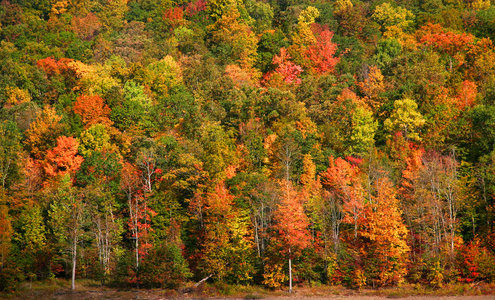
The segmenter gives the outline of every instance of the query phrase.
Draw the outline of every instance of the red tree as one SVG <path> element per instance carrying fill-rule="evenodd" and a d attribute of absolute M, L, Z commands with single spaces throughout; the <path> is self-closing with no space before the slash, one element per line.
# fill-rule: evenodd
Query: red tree
<path fill-rule="evenodd" d="M 263 79 L 262 83 L 267 84 L 277 84 L 277 80 L 287 84 L 295 84 L 297 85 L 301 83 L 301 79 L 297 76 L 304 70 L 300 66 L 290 61 L 291 57 L 285 48 L 280 48 L 280 54 L 273 57 L 272 64 L 277 65 L 277 68 L 273 71 L 266 74 Z"/>
<path fill-rule="evenodd" d="M 337 63 L 339 62 L 340 58 L 334 56 L 337 49 L 337 45 L 331 41 L 333 37 L 334 33 L 328 30 L 322 30 L 317 39 L 317 43 L 308 47 L 306 52 L 306 56 L 312 63 L 314 71 L 319 74 L 323 74 L 333 72 Z"/>

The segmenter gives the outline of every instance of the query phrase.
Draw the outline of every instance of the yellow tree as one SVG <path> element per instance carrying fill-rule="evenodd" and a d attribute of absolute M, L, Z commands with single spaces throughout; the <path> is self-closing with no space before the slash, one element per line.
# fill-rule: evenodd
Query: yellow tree
<path fill-rule="evenodd" d="M 124 22 L 124 18 L 125 14 L 128 9 L 127 4 L 128 0 L 107 0 L 102 2 L 104 2 L 104 6 L 99 13 L 98 17 L 99 17 L 102 23 L 104 28 L 109 32 L 122 28 Z"/>
<path fill-rule="evenodd" d="M 401 132 L 403 137 L 407 140 L 420 140 L 419 133 L 418 131 L 426 122 L 422 115 L 417 111 L 418 107 L 415 101 L 408 98 L 403 99 L 395 101 L 394 104 L 394 109 L 390 117 L 384 121 L 384 125 L 386 130 L 392 133 Z"/>
<path fill-rule="evenodd" d="M 319 17 L 320 13 L 318 9 L 309 5 L 308 7 L 301 12 L 298 18 L 298 22 L 292 35 L 292 45 L 288 49 L 291 57 L 293 57 L 296 64 L 302 66 L 304 70 L 309 65 L 309 61 L 305 60 L 305 54 L 309 47 L 317 43 L 317 39 L 313 33 L 311 29 L 311 25 L 315 22 L 315 19 Z"/>
<path fill-rule="evenodd" d="M 25 142 L 32 155 L 37 159 L 42 159 L 46 156 L 46 151 L 56 145 L 56 139 L 65 127 L 59 123 L 62 118 L 61 116 L 57 115 L 55 109 L 49 106 L 45 106 L 43 110 L 37 116 L 36 120 L 32 123 L 26 133 L 26 138 Z"/>
<path fill-rule="evenodd" d="M 242 69 L 251 70 L 253 76 L 257 75 L 253 67 L 257 57 L 257 47 L 258 39 L 247 23 L 242 21 L 241 16 L 238 10 L 235 6 L 230 6 L 228 13 L 223 14 L 215 23 L 207 28 L 211 33 L 211 38 L 210 42 L 213 52 L 218 54 L 222 60 L 227 62 L 232 61 Z M 228 53 L 224 53 L 226 49 Z"/>
<path fill-rule="evenodd" d="M 209 193 L 206 198 L 205 215 L 205 234 L 202 252 L 203 253 L 201 267 L 206 274 L 212 274 L 220 281 L 229 281 L 233 283 L 243 282 L 251 279 L 254 271 L 253 265 L 248 258 L 253 250 L 253 244 L 248 232 L 248 216 L 241 211 L 235 204 L 234 197 L 227 189 L 223 181 L 216 185 L 215 190 Z"/>
<path fill-rule="evenodd" d="M 407 237 L 408 231 L 402 219 L 399 203 L 396 197 L 396 191 L 389 179 L 384 177 L 377 180 L 374 187 L 376 195 L 373 197 L 373 201 L 367 204 L 366 215 L 363 227 L 359 229 L 359 236 L 364 239 L 363 245 L 361 251 L 366 270 L 369 270 L 369 279 L 376 280 L 379 285 L 386 285 L 397 284 L 403 282 L 406 271 L 406 265 L 409 249 L 407 242 Z"/>

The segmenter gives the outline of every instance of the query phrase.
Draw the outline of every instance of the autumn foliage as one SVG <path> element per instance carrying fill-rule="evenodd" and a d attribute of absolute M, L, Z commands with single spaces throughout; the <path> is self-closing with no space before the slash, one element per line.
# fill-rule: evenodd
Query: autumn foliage
<path fill-rule="evenodd" d="M 280 290 L 337 285 L 353 289 L 399 287 L 390 295 L 410 289 L 444 294 L 443 286 L 468 294 L 489 292 L 495 280 L 495 8 L 489 0 L 449 1 L 281 1 L 199 0 L 177 1 L 153 0 L 0 0 L 0 292 L 29 298 L 26 286 L 37 288 L 44 279 L 63 285 L 69 279 L 74 290 L 89 282 L 105 287 L 175 289 L 194 285 L 190 297 L 233 295 L 239 285 Z"/>
<path fill-rule="evenodd" d="M 69 173 L 73 173 L 78 170 L 82 163 L 84 159 L 78 154 L 78 146 L 79 144 L 75 138 L 70 137 L 61 136 L 57 138 L 57 145 L 52 149 L 47 151 L 44 167 L 46 174 L 50 176 L 54 176 L 63 175 Z"/>
<path fill-rule="evenodd" d="M 112 123 L 109 118 L 110 112 L 111 111 L 109 107 L 105 102 L 104 99 L 97 95 L 91 96 L 85 95 L 83 94 L 79 96 L 74 104 L 73 109 L 74 113 L 80 116 L 83 124 L 85 128 L 88 128 L 95 124 L 102 124 L 110 126 Z"/>

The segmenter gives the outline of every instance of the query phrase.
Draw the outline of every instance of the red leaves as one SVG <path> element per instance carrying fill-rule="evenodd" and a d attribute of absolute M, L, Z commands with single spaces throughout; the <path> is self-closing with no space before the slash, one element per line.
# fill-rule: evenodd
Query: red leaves
<path fill-rule="evenodd" d="M 285 83 L 290 84 L 295 84 L 297 85 L 301 83 L 301 79 L 297 76 L 303 71 L 301 67 L 290 61 L 291 57 L 285 48 L 280 48 L 280 54 L 273 57 L 272 63 L 278 67 L 272 72 L 266 73 L 262 82 L 267 83 L 278 77 Z"/>
<path fill-rule="evenodd" d="M 52 176 L 63 175 L 67 173 L 72 173 L 78 170 L 84 159 L 81 156 L 77 155 L 78 149 L 79 144 L 75 138 L 71 137 L 61 136 L 57 138 L 57 146 L 52 149 L 47 151 L 46 160 L 45 159 L 44 169 L 47 175 Z"/>
<path fill-rule="evenodd" d="M 196 0 L 198 1 L 188 3 L 188 4 L 186 7 L 186 11 L 188 16 L 193 16 L 201 12 L 206 10 L 206 1 L 204 0 Z"/>
<path fill-rule="evenodd" d="M 330 40 L 333 38 L 334 33 L 328 30 L 323 30 L 320 34 L 317 39 L 317 43 L 309 47 L 306 52 L 306 56 L 313 64 L 313 68 L 316 73 L 320 74 L 324 74 L 333 72 L 337 63 L 338 63 L 341 57 L 334 57 L 337 50 L 337 45 Z"/>

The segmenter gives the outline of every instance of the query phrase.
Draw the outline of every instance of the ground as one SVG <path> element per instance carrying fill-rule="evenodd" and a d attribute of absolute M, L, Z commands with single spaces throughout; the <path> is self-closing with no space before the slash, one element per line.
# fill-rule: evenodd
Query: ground
<path fill-rule="evenodd" d="M 186 288 L 175 290 L 148 289 L 132 290 L 126 290 L 98 286 L 95 282 L 84 282 L 77 284 L 75 292 L 70 291 L 70 281 L 55 281 L 48 283 L 36 283 L 23 285 L 18 292 L 10 294 L 0 294 L 0 298 L 16 299 L 34 299 L 38 300 L 49 299 L 59 300 L 72 299 L 82 300 L 97 299 L 147 299 L 151 300 L 166 299 L 223 299 L 227 300 L 240 299 L 293 300 L 299 299 L 310 300 L 380 300 L 395 298 L 417 300 L 425 300 L 429 299 L 444 300 L 464 299 L 469 300 L 495 300 L 495 284 L 486 284 L 482 282 L 470 284 L 447 285 L 440 289 L 431 290 L 411 285 L 393 288 L 369 290 L 355 290 L 332 286 L 306 287 L 297 287 L 292 294 L 285 291 L 268 291 L 258 287 L 228 287 L 223 289 L 209 285 L 204 285 L 197 288 Z"/>

